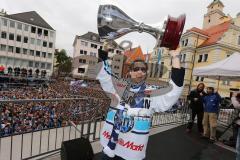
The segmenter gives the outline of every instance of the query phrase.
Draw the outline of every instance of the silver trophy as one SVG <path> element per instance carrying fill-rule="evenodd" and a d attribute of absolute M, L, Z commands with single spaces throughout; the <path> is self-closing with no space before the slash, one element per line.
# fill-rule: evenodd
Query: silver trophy
<path fill-rule="evenodd" d="M 185 18 L 186 18 L 185 14 L 180 15 L 178 18 L 173 18 L 175 17 L 168 16 L 167 20 L 164 21 L 161 26 L 157 27 L 152 27 L 152 26 L 137 22 L 131 18 L 120 9 L 117 7 L 113 5 L 101 5 L 99 6 L 97 22 L 98 26 L 98 31 L 101 38 L 109 41 L 114 40 L 118 38 L 131 32 L 146 32 L 150 34 L 154 37 L 156 38 L 156 43 L 155 47 L 165 47 L 171 49 L 169 50 L 174 50 L 177 48 L 185 23 Z"/>

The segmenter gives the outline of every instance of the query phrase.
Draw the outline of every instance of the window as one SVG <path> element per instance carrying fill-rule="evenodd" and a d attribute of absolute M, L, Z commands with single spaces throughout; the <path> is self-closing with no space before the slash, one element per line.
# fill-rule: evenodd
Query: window
<path fill-rule="evenodd" d="M 48 58 L 52 58 L 52 53 L 48 53 Z"/>
<path fill-rule="evenodd" d="M 2 19 L 2 22 L 3 26 L 7 26 L 7 24 L 8 20 L 6 19 Z"/>
<path fill-rule="evenodd" d="M 84 59 L 79 59 L 79 63 L 84 63 L 85 65 L 86 61 L 85 59 Z"/>
<path fill-rule="evenodd" d="M 199 77 L 200 78 L 198 75 L 195 80 L 195 81 L 199 81 Z"/>
<path fill-rule="evenodd" d="M 38 28 L 37 33 L 40 37 L 42 34 L 42 29 L 40 28 Z"/>
<path fill-rule="evenodd" d="M 41 63 L 41 68 L 44 69 L 45 69 L 45 63 Z"/>
<path fill-rule="evenodd" d="M 50 31 L 50 37 L 53 38 L 54 36 L 54 32 Z"/>
<path fill-rule="evenodd" d="M 34 56 L 34 50 L 30 50 L 30 55 L 33 56 Z"/>
<path fill-rule="evenodd" d="M 21 53 L 21 48 L 17 47 L 16 48 L 16 53 Z"/>
<path fill-rule="evenodd" d="M 53 48 L 53 43 L 51 42 L 49 42 L 49 48 Z"/>
<path fill-rule="evenodd" d="M 22 24 L 21 23 L 17 23 L 17 29 L 22 30 Z"/>
<path fill-rule="evenodd" d="M 186 54 L 182 54 L 184 55 L 181 55 L 181 62 L 185 62 L 186 58 Z"/>
<path fill-rule="evenodd" d="M 39 57 L 40 57 L 40 51 L 36 51 L 36 56 Z"/>
<path fill-rule="evenodd" d="M 227 57 L 231 56 L 229 55 L 228 53 Z"/>
<path fill-rule="evenodd" d="M 6 39 L 7 37 L 7 33 L 5 32 L 1 32 L 1 38 Z"/>
<path fill-rule="evenodd" d="M 31 29 L 31 33 L 36 33 L 36 27 L 32 26 Z"/>
<path fill-rule="evenodd" d="M 13 53 L 14 47 L 12 46 L 8 46 L 8 52 L 9 52 Z"/>
<path fill-rule="evenodd" d="M 21 42 L 21 35 L 17 35 L 16 41 Z"/>
<path fill-rule="evenodd" d="M 37 45 L 40 46 L 41 44 L 41 40 L 39 39 L 37 39 Z"/>
<path fill-rule="evenodd" d="M 230 81 L 229 80 L 225 80 L 224 82 L 223 80 L 223 85 L 230 85 Z"/>
<path fill-rule="evenodd" d="M 207 62 L 208 56 L 208 54 L 204 54 L 204 62 Z"/>
<path fill-rule="evenodd" d="M 184 46 L 184 40 L 182 40 L 182 46 Z"/>
<path fill-rule="evenodd" d="M 46 52 L 42 52 L 42 57 L 46 58 Z"/>
<path fill-rule="evenodd" d="M 51 69 L 52 64 L 50 62 L 49 64 L 48 62 L 46 70 L 47 69 Z"/>
<path fill-rule="evenodd" d="M 90 52 L 90 56 L 96 56 L 96 53 L 92 52 Z"/>
<path fill-rule="evenodd" d="M 29 27 L 30 26 L 25 24 L 24 29 L 26 31 L 28 31 Z"/>
<path fill-rule="evenodd" d="M 80 54 L 82 54 L 86 55 L 87 53 L 87 51 L 81 50 L 80 49 Z"/>
<path fill-rule="evenodd" d="M 28 37 L 24 37 L 24 43 L 28 43 Z"/>
<path fill-rule="evenodd" d="M 203 78 L 202 76 L 200 81 L 204 81 L 204 76 Z"/>
<path fill-rule="evenodd" d="M 28 53 L 28 49 L 23 48 L 23 54 L 27 55 Z"/>
<path fill-rule="evenodd" d="M 114 69 L 119 69 L 119 66 L 114 66 Z"/>
<path fill-rule="evenodd" d="M 47 47 L 47 42 L 45 41 L 43 41 L 43 45 L 42 43 L 43 47 Z"/>
<path fill-rule="evenodd" d="M 11 28 L 15 28 L 15 22 L 14 21 L 10 21 L 10 26 Z"/>
<path fill-rule="evenodd" d="M 88 42 L 82 41 L 81 40 L 81 45 L 86 46 L 88 46 Z"/>
<path fill-rule="evenodd" d="M 188 44 L 188 39 L 186 39 L 185 44 L 186 47 Z"/>
<path fill-rule="evenodd" d="M 9 33 L 9 40 L 14 40 L 14 34 L 13 33 Z"/>
<path fill-rule="evenodd" d="M 240 35 L 238 38 L 238 45 L 240 45 Z"/>
<path fill-rule="evenodd" d="M 6 51 L 6 45 L 1 44 L 1 51 Z"/>
<path fill-rule="evenodd" d="M 203 55 L 199 55 L 198 63 L 202 62 Z"/>
<path fill-rule="evenodd" d="M 95 65 L 95 62 L 93 61 L 89 61 L 89 64 L 91 64 Z"/>
<path fill-rule="evenodd" d="M 97 49 L 97 45 L 95 44 L 91 44 L 91 48 L 93 48 Z"/>
<path fill-rule="evenodd" d="M 39 66 L 39 62 L 35 62 L 35 68 L 38 68 Z"/>
<path fill-rule="evenodd" d="M 35 39 L 33 38 L 31 38 L 30 43 L 34 45 L 35 43 Z"/>
<path fill-rule="evenodd" d="M 28 66 L 31 67 L 33 67 L 33 62 L 31 61 L 30 60 Z"/>
<path fill-rule="evenodd" d="M 48 30 L 44 30 L 44 36 L 48 36 Z"/>
<path fill-rule="evenodd" d="M 85 72 L 85 68 L 78 68 L 78 73 L 84 73 Z"/>
<path fill-rule="evenodd" d="M 212 21 L 209 19 L 208 22 L 209 23 Z"/>

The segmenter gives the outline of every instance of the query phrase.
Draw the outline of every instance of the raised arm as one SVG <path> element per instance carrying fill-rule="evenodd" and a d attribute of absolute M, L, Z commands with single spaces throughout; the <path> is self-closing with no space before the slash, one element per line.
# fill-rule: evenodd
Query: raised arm
<path fill-rule="evenodd" d="M 177 101 L 179 98 L 182 92 L 184 79 L 185 71 L 185 69 L 180 66 L 180 50 L 176 50 L 171 53 L 172 59 L 172 68 L 170 84 L 172 88 L 171 89 L 168 93 L 161 95 L 153 95 L 150 97 L 151 103 L 151 108 L 152 108 L 154 112 L 163 112 L 170 109 Z"/>

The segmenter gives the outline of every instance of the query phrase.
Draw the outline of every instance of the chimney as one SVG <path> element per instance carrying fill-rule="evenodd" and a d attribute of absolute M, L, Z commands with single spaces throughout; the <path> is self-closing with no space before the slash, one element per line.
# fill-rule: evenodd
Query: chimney
<path fill-rule="evenodd" d="M 5 10 L 3 9 L 1 9 L 0 14 L 0 16 L 3 16 L 7 14 Z"/>

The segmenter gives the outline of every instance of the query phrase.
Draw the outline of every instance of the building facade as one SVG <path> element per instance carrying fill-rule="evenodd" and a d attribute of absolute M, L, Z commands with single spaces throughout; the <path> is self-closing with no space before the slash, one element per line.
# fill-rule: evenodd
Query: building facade
<path fill-rule="evenodd" d="M 2 11 L 0 14 L 0 31 L 1 35 L 0 40 L 0 66 L 4 66 L 5 70 L 4 72 L 6 73 L 17 68 L 21 70 L 23 69 L 29 72 L 30 70 L 34 74 L 37 69 L 40 73 L 44 71 L 47 76 L 51 76 L 53 71 L 53 61 L 55 48 L 55 44 L 56 32 L 37 12 L 33 11 L 14 14 L 9 14 L 9 15 Z"/>
<path fill-rule="evenodd" d="M 198 83 L 203 82 L 207 86 L 213 86 L 216 90 L 219 83 L 218 91 L 222 97 L 229 97 L 230 88 L 240 88 L 240 83 L 235 81 L 222 81 L 220 78 L 220 81 L 207 78 L 194 76 L 192 73 L 193 69 L 199 67 L 206 66 L 224 59 L 226 58 L 235 52 L 240 52 L 240 13 L 234 18 L 227 16 L 223 12 L 224 4 L 219 0 L 215 0 L 207 7 L 209 11 L 204 15 L 203 24 L 203 28 L 201 29 L 194 27 L 186 31 L 181 37 L 180 46 L 182 50 L 181 63 L 184 68 L 185 66 L 185 87 L 183 93 L 183 97 L 187 96 L 190 90 L 195 89 Z M 166 64 L 170 62 L 171 65 L 171 61 L 170 57 L 166 59 L 165 58 L 164 63 Z"/>
<path fill-rule="evenodd" d="M 73 69 L 72 73 L 74 78 L 91 78 L 86 75 L 87 72 L 94 75 L 98 74 L 96 72 L 95 64 L 97 63 L 98 53 L 98 49 L 102 49 L 103 42 L 100 41 L 100 38 L 98 34 L 91 32 L 86 33 L 80 36 L 76 36 L 73 45 L 74 49 L 73 56 Z M 122 72 L 124 56 L 121 54 L 123 50 L 119 48 L 112 50 L 108 53 L 109 64 L 112 69 L 112 72 L 116 75 L 120 77 L 122 77 Z"/>

